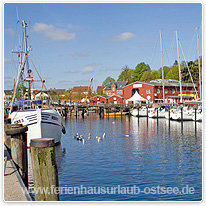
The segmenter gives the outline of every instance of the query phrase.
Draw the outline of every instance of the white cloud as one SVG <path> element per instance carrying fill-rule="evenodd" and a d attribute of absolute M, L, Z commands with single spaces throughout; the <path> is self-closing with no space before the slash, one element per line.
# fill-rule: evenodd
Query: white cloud
<path fill-rule="evenodd" d="M 5 64 L 9 64 L 13 63 L 13 60 L 6 58 L 4 58 L 4 62 Z"/>
<path fill-rule="evenodd" d="M 9 35 L 10 36 L 14 37 L 15 35 L 15 31 L 13 29 L 9 28 L 7 29 L 5 29 L 5 33 Z"/>
<path fill-rule="evenodd" d="M 85 73 L 90 73 L 94 72 L 94 69 L 91 67 L 85 67 L 82 71 L 82 73 L 87 74 Z"/>
<path fill-rule="evenodd" d="M 129 32 L 123 32 L 125 33 L 121 33 L 121 34 L 116 36 L 113 40 L 114 41 L 127 41 L 132 39 L 136 37 L 137 36 L 133 33 Z"/>
<path fill-rule="evenodd" d="M 81 28 L 77 25 L 68 24 L 68 28 L 71 29 L 79 29 Z"/>
<path fill-rule="evenodd" d="M 56 28 L 56 27 L 50 24 L 39 23 L 35 23 L 34 28 L 33 26 L 32 32 L 35 32 L 43 34 L 46 37 L 53 41 L 61 41 L 72 40 L 76 38 L 76 37 L 75 33 L 69 33 L 67 30 L 63 29 Z"/>

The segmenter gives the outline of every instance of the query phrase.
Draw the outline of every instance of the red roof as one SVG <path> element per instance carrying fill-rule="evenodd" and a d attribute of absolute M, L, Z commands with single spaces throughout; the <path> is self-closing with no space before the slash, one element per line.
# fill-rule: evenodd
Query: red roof
<path fill-rule="evenodd" d="M 88 86 L 75 86 L 74 88 L 73 86 L 72 92 L 87 92 L 89 88 Z"/>

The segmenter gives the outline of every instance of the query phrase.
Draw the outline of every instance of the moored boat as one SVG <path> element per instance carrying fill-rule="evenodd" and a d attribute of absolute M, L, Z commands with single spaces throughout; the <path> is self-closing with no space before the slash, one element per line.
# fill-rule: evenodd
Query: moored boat
<path fill-rule="evenodd" d="M 22 22 L 23 34 L 24 51 L 17 51 L 19 59 L 20 57 L 18 74 L 16 83 L 14 93 L 10 107 L 9 116 L 12 124 L 20 124 L 28 126 L 27 137 L 27 146 L 30 147 L 30 140 L 34 138 L 54 138 L 56 144 L 60 143 L 62 134 L 62 132 L 65 133 L 65 129 L 62 123 L 61 116 L 58 111 L 54 109 L 49 107 L 45 107 L 45 105 L 43 105 L 41 100 L 37 101 L 31 99 L 31 85 L 34 80 L 31 75 L 32 71 L 28 64 L 30 56 L 29 57 L 29 52 L 31 49 L 27 47 L 27 40 L 28 36 L 26 33 L 26 27 L 28 27 L 27 22 L 23 20 Z M 28 95 L 27 100 L 23 100 L 23 97 L 26 95 L 21 95 L 22 99 L 19 101 L 15 101 L 17 98 L 17 89 L 19 92 L 19 87 L 22 94 L 25 80 L 28 84 L 28 89 L 27 87 Z M 45 80 L 39 79 L 42 83 L 42 87 L 44 86 Z M 23 76 L 25 72 L 26 80 Z M 32 64 L 34 67 L 33 61 Z M 23 58 L 22 56 L 23 53 Z"/>

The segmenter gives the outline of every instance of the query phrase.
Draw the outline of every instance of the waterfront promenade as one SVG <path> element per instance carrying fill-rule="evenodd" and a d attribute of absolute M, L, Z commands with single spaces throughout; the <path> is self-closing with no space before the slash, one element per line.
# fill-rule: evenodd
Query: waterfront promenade
<path fill-rule="evenodd" d="M 32 201 L 30 196 L 23 193 L 22 187 L 25 187 L 23 182 L 8 152 L 6 148 L 4 146 L 4 157 L 7 157 L 7 159 L 4 176 L 4 201 Z"/>

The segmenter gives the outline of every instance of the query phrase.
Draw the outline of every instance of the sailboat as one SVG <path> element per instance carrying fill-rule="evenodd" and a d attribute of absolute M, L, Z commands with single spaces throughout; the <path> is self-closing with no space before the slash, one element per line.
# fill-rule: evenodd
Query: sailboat
<path fill-rule="evenodd" d="M 26 32 L 26 28 L 28 27 L 28 23 L 24 20 L 22 21 L 23 37 L 24 46 L 23 51 L 14 52 L 18 54 L 19 59 L 20 57 L 17 79 L 15 86 L 14 93 L 10 107 L 9 116 L 12 124 L 20 124 L 24 125 L 28 127 L 27 138 L 27 146 L 30 147 L 30 140 L 34 138 L 54 138 L 56 146 L 61 142 L 62 131 L 64 134 L 65 130 L 63 125 L 60 113 L 56 110 L 47 106 L 43 105 L 42 100 L 32 100 L 31 95 L 31 86 L 33 81 L 34 81 L 32 76 L 32 71 L 29 66 L 29 58 L 35 69 L 36 69 L 29 55 L 30 49 L 27 45 L 27 40 L 28 36 Z M 21 95 L 23 92 L 23 85 L 25 81 L 28 83 L 28 95 L 27 93 L 28 98 L 27 100 L 15 101 L 17 94 L 17 90 L 21 89 Z M 45 80 L 42 80 L 40 76 L 39 77 L 41 81 L 44 86 Z M 27 77 L 24 79 L 24 75 Z M 37 73 L 39 76 L 38 72 Z"/>

